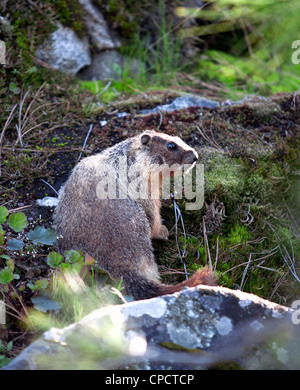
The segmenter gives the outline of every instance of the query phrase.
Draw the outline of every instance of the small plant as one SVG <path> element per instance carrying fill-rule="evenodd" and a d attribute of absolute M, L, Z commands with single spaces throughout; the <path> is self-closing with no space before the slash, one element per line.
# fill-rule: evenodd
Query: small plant
<path fill-rule="evenodd" d="M 29 224 L 26 216 L 23 212 L 11 213 L 11 215 L 5 206 L 0 206 L 0 258 L 4 265 L 0 271 L 0 288 L 2 284 L 5 291 L 8 291 L 8 284 L 15 280 L 20 280 L 20 275 L 15 268 L 15 262 L 18 257 L 23 255 L 25 253 L 23 252 L 30 253 L 35 256 L 36 247 L 40 244 L 49 246 L 53 245 L 56 240 L 56 234 L 52 229 L 48 229 L 39 226 L 34 229 L 30 230 L 26 236 L 25 230 Z M 40 279 L 33 283 L 28 283 L 27 286 L 33 290 L 40 288 L 46 288 L 48 284 L 46 279 Z M 3 229 L 3 225 L 6 225 L 7 231 Z M 16 234 L 16 238 L 12 236 Z"/>
<path fill-rule="evenodd" d="M 94 259 L 87 255 L 83 256 L 82 252 L 74 250 L 66 251 L 63 255 L 51 250 L 46 256 L 43 252 L 43 246 L 52 246 L 58 237 L 54 230 L 38 226 L 26 232 L 28 221 L 26 215 L 22 212 L 11 213 L 6 207 L 0 206 L 0 289 L 9 297 L 8 301 L 16 298 L 21 305 L 25 314 L 22 320 L 28 324 L 32 330 L 45 329 L 51 326 L 65 326 L 74 320 L 78 320 L 99 306 L 101 302 L 116 301 L 116 295 L 109 293 L 96 285 L 95 271 L 88 272 L 88 267 L 94 265 Z M 32 313 L 25 307 L 22 297 L 26 287 L 33 292 L 47 289 L 46 294 L 50 294 L 53 299 L 58 302 L 62 310 L 57 320 L 48 318 Z M 46 277 L 40 277 L 36 278 L 32 270 L 36 267 L 35 257 L 41 258 L 46 257 L 47 271 Z M 45 264 L 44 260 L 38 260 L 38 266 L 45 270 Z M 14 307 L 14 303 L 10 303 L 11 312 L 19 312 Z M 28 260 L 28 256 L 24 262 L 26 255 L 32 256 L 33 264 Z M 23 276 L 22 267 L 26 267 L 27 271 Z M 13 286 L 17 281 L 17 289 Z M 115 291 L 120 290 L 120 284 Z M 39 269 L 38 275 L 42 274 Z"/>
<path fill-rule="evenodd" d="M 59 326 L 65 326 L 74 321 L 79 321 L 85 315 L 98 308 L 104 303 L 116 303 L 116 299 L 119 302 L 116 296 L 121 288 L 121 283 L 115 288 L 114 292 L 105 288 L 103 284 L 109 276 L 105 273 L 101 276 L 105 277 L 99 283 L 99 274 L 92 268 L 92 272 L 88 272 L 88 267 L 94 264 L 94 259 L 87 255 L 84 257 L 81 251 L 70 250 L 65 252 L 63 256 L 54 251 L 50 252 L 47 257 L 47 263 L 53 270 L 53 281 L 51 294 L 53 298 L 60 306 L 62 310 L 59 321 Z"/>
<path fill-rule="evenodd" d="M 11 359 L 7 357 L 8 354 L 11 350 L 14 342 L 10 341 L 5 348 L 1 340 L 0 341 L 0 368 L 6 365 L 10 362 Z"/>
<path fill-rule="evenodd" d="M 67 271 L 65 270 L 80 272 L 85 263 L 84 262 L 84 258 L 81 251 L 71 250 L 64 252 L 64 257 L 59 254 L 56 252 L 50 252 L 47 257 L 47 264 L 52 268 L 58 268 L 62 271 Z"/>

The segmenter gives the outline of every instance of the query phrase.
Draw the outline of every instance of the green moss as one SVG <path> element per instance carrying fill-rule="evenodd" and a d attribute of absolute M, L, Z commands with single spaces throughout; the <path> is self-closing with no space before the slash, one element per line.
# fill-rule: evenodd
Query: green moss
<path fill-rule="evenodd" d="M 212 193 L 216 191 L 223 193 L 228 193 L 235 200 L 243 191 L 245 184 L 245 177 L 243 168 L 238 159 L 232 159 L 226 155 L 218 154 L 214 154 L 216 155 L 204 164 L 205 174 L 205 189 L 208 193 Z"/>
<path fill-rule="evenodd" d="M 245 243 L 251 239 L 251 233 L 248 231 L 247 226 L 239 224 L 235 224 L 230 230 L 230 232 L 228 236 L 228 241 L 231 246 L 233 246 L 239 244 L 239 245 Z"/>
<path fill-rule="evenodd" d="M 58 0 L 48 0 L 53 7 L 59 20 L 62 24 L 71 28 L 80 36 L 84 33 L 83 12 L 78 0 L 67 0 L 69 1 L 62 0 L 56 1 Z"/>

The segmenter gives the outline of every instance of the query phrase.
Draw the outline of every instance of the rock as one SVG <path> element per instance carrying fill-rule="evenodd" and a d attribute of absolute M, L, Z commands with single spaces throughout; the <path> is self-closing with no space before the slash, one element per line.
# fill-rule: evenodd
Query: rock
<path fill-rule="evenodd" d="M 92 3 L 90 0 L 78 0 L 83 10 L 83 19 L 87 36 L 80 40 L 72 29 L 58 24 L 58 28 L 55 32 L 51 34 L 49 40 L 37 48 L 36 53 L 37 59 L 46 63 L 55 69 L 74 75 L 78 73 L 82 68 L 86 68 L 92 64 L 92 67 L 85 70 L 82 77 L 85 80 L 94 80 L 117 77 L 118 75 L 113 66 L 115 64 L 122 68 L 123 64 L 123 58 L 115 49 L 120 47 L 120 40 L 110 32 L 106 22 L 101 13 Z M 93 65 L 89 45 L 89 39 L 94 49 L 98 50 L 93 60 Z"/>
<path fill-rule="evenodd" d="M 55 69 L 74 75 L 82 68 L 91 64 L 91 57 L 87 39 L 80 40 L 73 30 L 67 27 L 64 27 L 58 23 L 58 29 L 51 34 L 49 40 L 37 48 L 36 53 L 37 59 L 46 63 Z"/>
<path fill-rule="evenodd" d="M 113 37 L 108 28 L 107 24 L 100 11 L 94 6 L 90 0 L 79 0 L 79 4 L 83 7 L 84 13 L 83 18 L 87 32 L 87 33 L 94 47 L 100 51 L 108 49 L 115 49 L 120 47 L 120 42 L 117 36 Z"/>
<path fill-rule="evenodd" d="M 114 50 L 106 50 L 94 55 L 92 60 L 92 64 L 79 72 L 77 76 L 83 80 L 89 80 L 93 81 L 111 79 L 119 80 L 124 69 L 125 68 L 134 74 L 138 74 L 140 69 L 142 69 L 143 65 L 139 60 L 125 57 L 118 52 L 120 51 Z"/>
<path fill-rule="evenodd" d="M 159 111 L 171 112 L 175 110 L 188 108 L 189 107 L 199 107 L 214 108 L 218 106 L 219 104 L 218 102 L 202 97 L 195 95 L 184 95 L 186 96 L 182 96 L 175 98 L 173 102 L 169 104 L 161 105 L 158 106 L 152 109 L 141 110 L 141 115 L 146 115 L 161 112 Z"/>
<path fill-rule="evenodd" d="M 92 65 L 88 67 L 79 72 L 78 76 L 83 80 L 93 80 L 91 81 L 110 79 L 120 79 L 120 71 L 123 68 L 124 60 L 120 53 L 116 50 L 106 50 L 93 56 Z"/>
<path fill-rule="evenodd" d="M 53 328 L 43 334 L 41 338 L 34 342 L 4 368 L 8 370 L 21 369 L 82 369 L 86 368 L 95 369 L 195 369 L 218 368 L 269 369 L 300 368 L 299 349 L 300 345 L 300 329 L 293 324 L 296 312 L 286 307 L 275 304 L 254 295 L 219 287 L 197 286 L 171 295 L 102 308 L 94 311 L 80 321 L 62 329 Z"/>
<path fill-rule="evenodd" d="M 0 15 L 0 39 L 10 40 L 12 37 L 13 31 L 13 27 L 9 21 L 4 17 Z"/>
<path fill-rule="evenodd" d="M 172 103 L 158 106 L 151 109 L 140 110 L 142 115 L 154 114 L 160 112 L 171 112 L 175 110 L 181 109 L 185 109 L 191 107 L 200 107 L 209 108 L 213 109 L 219 106 L 239 106 L 245 103 L 250 102 L 260 108 L 262 106 L 261 101 L 269 102 L 268 98 L 257 96 L 249 96 L 247 95 L 244 99 L 237 101 L 226 100 L 220 103 L 197 95 L 190 94 L 186 94 L 186 95 L 175 98 Z M 278 106 L 274 103 L 272 103 L 274 107 Z"/>

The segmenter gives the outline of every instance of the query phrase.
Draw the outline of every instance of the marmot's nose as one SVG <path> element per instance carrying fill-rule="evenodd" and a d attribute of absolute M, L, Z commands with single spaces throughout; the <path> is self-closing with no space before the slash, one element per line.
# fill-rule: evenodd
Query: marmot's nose
<path fill-rule="evenodd" d="M 191 163 L 193 163 L 197 161 L 198 159 L 198 154 L 196 152 L 192 151 L 191 154 L 190 160 L 191 158 Z"/>
<path fill-rule="evenodd" d="M 197 152 L 196 152 L 192 150 L 188 151 L 185 155 L 185 163 L 190 164 L 192 164 L 196 162 L 198 158 L 198 156 Z"/>

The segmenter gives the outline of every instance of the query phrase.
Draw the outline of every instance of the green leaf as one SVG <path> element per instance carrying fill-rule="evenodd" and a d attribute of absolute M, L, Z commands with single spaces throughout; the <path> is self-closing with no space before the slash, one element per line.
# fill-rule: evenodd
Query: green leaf
<path fill-rule="evenodd" d="M 8 215 L 8 211 L 6 207 L 4 206 L 0 206 L 0 224 L 4 223 L 6 220 Z"/>
<path fill-rule="evenodd" d="M 77 262 L 70 265 L 70 270 L 76 273 L 79 273 L 83 267 L 84 265 L 84 263 L 82 262 Z"/>
<path fill-rule="evenodd" d="M 59 267 L 61 271 L 63 271 L 70 270 L 71 266 L 70 264 L 66 263 L 62 262 L 64 263 L 60 263 Z"/>
<path fill-rule="evenodd" d="M 28 233 L 28 238 L 36 245 L 40 243 L 46 245 L 51 245 L 56 241 L 57 237 L 57 235 L 55 231 L 51 229 L 47 229 L 43 227 L 39 226 L 32 230 Z"/>
<path fill-rule="evenodd" d="M 19 94 L 20 92 L 20 88 L 18 88 L 16 84 L 14 82 L 10 82 L 9 85 L 9 90 L 15 94 Z"/>
<path fill-rule="evenodd" d="M 43 279 L 36 280 L 35 284 L 31 283 L 28 283 L 27 285 L 32 291 L 36 291 L 38 289 L 45 289 L 48 285 L 48 279 L 46 278 L 41 278 Z"/>
<path fill-rule="evenodd" d="M 14 261 L 11 259 L 7 259 L 6 264 L 9 269 L 13 272 L 14 270 Z"/>
<path fill-rule="evenodd" d="M 116 72 L 118 76 L 121 76 L 122 74 L 122 68 L 119 64 L 115 63 L 114 63 L 112 67 L 115 72 Z"/>
<path fill-rule="evenodd" d="M 7 246 L 6 248 L 13 251 L 19 251 L 24 246 L 24 242 L 22 240 L 18 240 L 18 239 L 13 238 L 7 241 Z"/>
<path fill-rule="evenodd" d="M 35 284 L 39 287 L 37 288 L 45 289 L 48 285 L 48 280 L 47 278 L 43 278 L 38 280 L 37 280 Z"/>
<path fill-rule="evenodd" d="M 63 257 L 59 254 L 58 253 L 53 251 L 54 252 L 50 252 L 47 257 L 47 263 L 50 267 L 55 268 L 56 268 L 63 259 Z"/>
<path fill-rule="evenodd" d="M 83 262 L 83 256 L 78 251 L 74 250 L 69 250 L 64 253 L 66 261 L 72 264 L 76 263 Z"/>
<path fill-rule="evenodd" d="M 0 283 L 5 285 L 12 281 L 14 277 L 13 274 L 13 273 L 9 268 L 5 268 L 0 271 Z"/>
<path fill-rule="evenodd" d="M 13 343 L 13 341 L 11 341 L 7 344 L 6 351 L 8 352 L 12 349 Z"/>
<path fill-rule="evenodd" d="M 8 223 L 9 227 L 15 231 L 15 232 L 19 232 L 23 231 L 26 227 L 28 222 L 27 223 L 27 218 L 25 214 L 21 212 L 17 213 L 15 213 L 10 215 L 8 219 Z"/>
<path fill-rule="evenodd" d="M 29 74 L 31 74 L 37 72 L 37 67 L 34 66 L 30 68 L 27 72 Z"/>
<path fill-rule="evenodd" d="M 11 359 L 4 356 L 5 355 L 0 355 L 0 368 L 3 367 L 8 364 L 11 360 Z"/>
<path fill-rule="evenodd" d="M 11 258 L 7 255 L 3 254 L 1 256 L 0 254 L 0 258 L 6 259 L 7 260 Z"/>
<path fill-rule="evenodd" d="M 27 283 L 27 285 L 32 291 L 36 291 L 38 288 L 39 287 L 35 284 L 29 283 Z"/>

